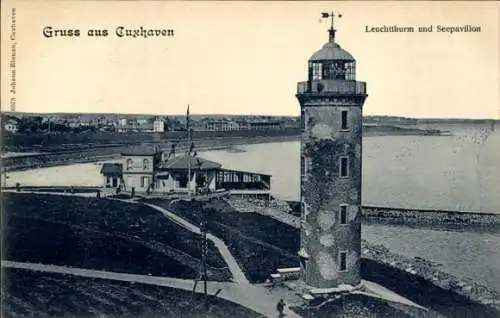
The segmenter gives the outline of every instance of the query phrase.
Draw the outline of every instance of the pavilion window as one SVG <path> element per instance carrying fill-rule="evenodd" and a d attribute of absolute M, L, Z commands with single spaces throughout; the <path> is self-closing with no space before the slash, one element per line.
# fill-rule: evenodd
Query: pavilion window
<path fill-rule="evenodd" d="M 143 162 L 143 170 L 145 170 L 149 169 L 149 161 L 148 159 L 144 159 Z"/>
<path fill-rule="evenodd" d="M 132 168 L 132 160 L 131 159 L 127 159 L 127 170 L 133 169 Z"/>
<path fill-rule="evenodd" d="M 143 187 L 144 188 L 149 186 L 149 177 L 141 177 L 141 187 Z"/>

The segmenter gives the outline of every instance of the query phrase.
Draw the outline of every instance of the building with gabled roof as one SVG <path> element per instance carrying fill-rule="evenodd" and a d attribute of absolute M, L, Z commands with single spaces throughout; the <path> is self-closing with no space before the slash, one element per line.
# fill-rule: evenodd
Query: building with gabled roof
<path fill-rule="evenodd" d="M 166 169 L 178 170 L 179 169 L 187 169 L 190 164 L 192 168 L 197 167 L 197 169 L 204 170 L 219 169 L 222 165 L 219 163 L 205 159 L 204 158 L 184 155 L 185 156 L 178 156 L 167 160 L 162 166 Z"/>
<path fill-rule="evenodd" d="M 224 169 L 221 164 L 195 155 L 184 154 L 175 156 L 169 155 L 158 149 L 140 149 L 142 150 L 122 153 L 121 163 L 104 163 L 100 171 L 104 178 L 104 187 L 120 189 L 119 191 L 158 196 L 176 193 L 189 193 L 212 192 L 225 190 L 236 196 L 269 199 L 271 187 L 271 175 L 234 170 Z"/>
<path fill-rule="evenodd" d="M 104 163 L 101 168 L 100 173 L 103 175 L 104 179 L 104 186 L 107 188 L 115 188 L 120 187 L 120 186 L 123 181 L 123 168 L 121 163 Z"/>

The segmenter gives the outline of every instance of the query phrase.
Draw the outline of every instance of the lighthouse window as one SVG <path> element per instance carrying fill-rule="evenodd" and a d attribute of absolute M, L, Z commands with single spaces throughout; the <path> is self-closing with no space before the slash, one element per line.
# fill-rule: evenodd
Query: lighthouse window
<path fill-rule="evenodd" d="M 339 63 L 335 66 L 337 66 L 336 75 L 336 79 L 346 80 L 346 65 L 343 63 Z"/>
<path fill-rule="evenodd" d="M 347 269 L 347 251 L 340 251 L 339 256 L 339 270 L 342 271 L 346 271 Z"/>
<path fill-rule="evenodd" d="M 303 108 L 301 111 L 301 129 L 304 130 L 306 129 L 305 116 L 305 112 Z"/>
<path fill-rule="evenodd" d="M 343 177 L 347 177 L 349 172 L 348 165 L 348 157 L 340 157 L 339 162 L 340 160 L 340 176 Z"/>
<path fill-rule="evenodd" d="M 345 74 L 346 80 L 355 80 L 355 62 L 350 62 L 352 63 L 346 63 L 346 76 Z"/>
<path fill-rule="evenodd" d="M 324 78 L 327 79 L 332 79 L 334 78 L 335 70 L 335 64 L 333 63 L 326 63 L 324 69 Z"/>
<path fill-rule="evenodd" d="M 347 205 L 343 204 L 345 205 L 340 205 L 340 209 L 339 214 L 340 224 L 344 225 L 347 224 Z"/>
<path fill-rule="evenodd" d="M 300 167 L 301 177 L 304 177 L 306 174 L 305 159 L 302 155 L 301 158 Z"/>
<path fill-rule="evenodd" d="M 348 129 L 347 120 L 347 116 L 348 112 L 345 110 L 346 111 L 341 111 L 341 129 L 344 130 Z"/>
<path fill-rule="evenodd" d="M 307 211 L 307 207 L 304 201 L 302 201 L 301 204 L 301 214 L 302 220 L 306 221 L 306 215 L 308 214 Z"/>
<path fill-rule="evenodd" d="M 312 78 L 314 80 L 321 80 L 322 78 L 322 64 L 320 63 L 313 63 L 312 66 L 312 73 L 313 71 Z"/>

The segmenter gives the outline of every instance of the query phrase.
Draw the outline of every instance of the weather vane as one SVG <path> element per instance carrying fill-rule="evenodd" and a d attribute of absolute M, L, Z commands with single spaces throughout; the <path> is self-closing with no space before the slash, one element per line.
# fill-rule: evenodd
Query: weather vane
<path fill-rule="evenodd" d="M 334 15 L 336 14 L 332 11 L 331 13 L 323 12 L 322 13 L 321 18 L 324 19 L 331 18 L 331 29 L 335 28 L 334 27 L 334 18 L 336 17 L 340 18 L 343 16 L 340 14 Z"/>

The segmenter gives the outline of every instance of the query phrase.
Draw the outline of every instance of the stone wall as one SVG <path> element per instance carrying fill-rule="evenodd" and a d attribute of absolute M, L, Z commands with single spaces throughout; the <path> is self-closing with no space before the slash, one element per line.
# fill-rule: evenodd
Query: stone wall
<path fill-rule="evenodd" d="M 500 230 L 500 214 L 473 212 L 448 211 L 442 210 L 426 210 L 368 206 L 362 206 L 362 219 L 363 223 L 367 223 L 405 225 L 413 226 L 418 225 L 426 225 L 431 226 L 435 225 L 456 226 L 469 226 L 492 227 Z M 294 201 L 286 201 L 293 209 L 290 213 L 296 216 L 300 216 L 300 202 Z"/>
<path fill-rule="evenodd" d="M 362 103 L 350 97 L 344 99 L 336 98 L 325 105 L 322 100 L 308 100 L 311 106 L 301 104 L 303 114 L 304 128 L 301 138 L 301 199 L 305 209 L 302 211 L 301 250 L 307 258 L 302 265 L 305 269 L 304 278 L 307 284 L 320 288 L 333 288 L 340 284 L 358 285 L 361 280 L 359 272 L 360 262 L 361 219 L 360 214 L 361 197 L 362 123 Z M 346 127 L 342 125 L 342 115 L 347 114 Z M 339 215 L 342 208 L 345 213 L 343 218 Z"/>
<path fill-rule="evenodd" d="M 445 290 L 451 291 L 472 301 L 478 303 L 500 313 L 500 297 L 499 293 L 485 286 L 478 284 L 473 280 L 465 277 L 459 278 L 444 272 L 431 262 L 418 258 L 408 258 L 392 252 L 382 245 L 377 245 L 371 244 L 363 240 L 362 243 L 362 258 L 369 260 L 385 265 L 390 269 L 399 270 L 406 272 L 410 278 L 409 280 L 415 280 L 419 279 L 424 282 L 429 282 L 433 285 Z"/>
<path fill-rule="evenodd" d="M 500 214 L 472 212 L 445 211 L 435 210 L 423 210 L 395 208 L 363 206 L 362 211 L 363 222 L 370 223 L 396 224 L 403 225 L 446 225 L 483 226 L 500 227 Z"/>

